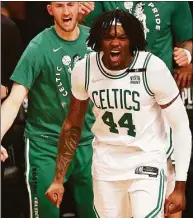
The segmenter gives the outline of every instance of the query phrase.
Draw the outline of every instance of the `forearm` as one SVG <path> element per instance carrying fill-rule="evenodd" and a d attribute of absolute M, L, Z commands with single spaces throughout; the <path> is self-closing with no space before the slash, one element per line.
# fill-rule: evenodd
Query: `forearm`
<path fill-rule="evenodd" d="M 55 176 L 54 180 L 60 183 L 63 183 L 63 181 L 69 166 L 72 160 L 74 154 L 77 147 L 78 143 L 81 133 L 81 127 L 68 125 L 67 122 L 65 122 L 62 128 L 62 130 L 59 139 L 58 151 L 57 155 L 56 166 Z"/>
<path fill-rule="evenodd" d="M 162 110 L 167 119 L 169 125 L 172 129 L 172 136 L 174 148 L 174 156 L 176 164 L 175 166 L 176 172 L 176 181 L 186 181 L 187 177 L 187 174 L 189 166 L 191 151 L 191 133 L 189 127 L 189 123 L 186 111 L 185 110 L 184 106 L 180 98 L 179 96 L 170 106 Z"/>
<path fill-rule="evenodd" d="M 2 105 L 1 110 L 1 140 L 12 125 L 17 115 L 21 104 L 19 102 L 15 102 L 12 98 L 12 97 L 9 96 L 4 102 Z"/>
<path fill-rule="evenodd" d="M 185 192 L 186 182 L 184 181 L 176 181 L 175 186 L 175 188 L 173 189 L 180 191 Z"/>
<path fill-rule="evenodd" d="M 176 181 L 186 181 L 187 179 L 187 177 L 189 166 L 191 154 L 191 133 L 188 127 L 184 125 L 177 131 L 173 131 L 172 133 L 173 135 L 174 153 L 175 163 L 176 177 Z"/>
<path fill-rule="evenodd" d="M 72 95 L 69 107 L 69 111 L 66 119 L 63 124 L 59 140 L 58 150 L 56 164 L 56 168 L 54 180 L 56 182 L 63 183 L 63 181 L 67 171 L 76 149 L 81 135 L 82 128 L 84 121 L 84 117 L 86 113 L 89 101 L 90 100 L 81 101 L 77 99 Z"/>

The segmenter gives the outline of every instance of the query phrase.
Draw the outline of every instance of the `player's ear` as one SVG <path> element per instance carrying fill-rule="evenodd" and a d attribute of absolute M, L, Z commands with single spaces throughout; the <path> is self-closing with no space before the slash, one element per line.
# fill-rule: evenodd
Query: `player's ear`
<path fill-rule="evenodd" d="M 49 14 L 53 16 L 52 6 L 51 3 L 47 5 L 47 10 Z"/>

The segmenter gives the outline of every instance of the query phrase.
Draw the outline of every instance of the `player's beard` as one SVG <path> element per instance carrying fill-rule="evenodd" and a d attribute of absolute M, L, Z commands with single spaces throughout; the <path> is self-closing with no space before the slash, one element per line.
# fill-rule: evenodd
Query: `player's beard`
<path fill-rule="evenodd" d="M 59 21 L 55 20 L 55 22 L 59 28 L 65 32 L 73 32 L 77 25 L 77 23 L 73 18 L 70 24 L 71 25 L 67 25 L 63 22 L 65 21 Z"/>

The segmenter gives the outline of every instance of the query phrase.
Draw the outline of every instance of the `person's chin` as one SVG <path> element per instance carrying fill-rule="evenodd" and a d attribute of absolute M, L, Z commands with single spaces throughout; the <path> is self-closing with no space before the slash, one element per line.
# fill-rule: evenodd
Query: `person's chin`
<path fill-rule="evenodd" d="M 111 69 L 109 70 L 120 70 L 120 64 L 117 62 L 113 63 L 111 63 L 110 66 Z"/>
<path fill-rule="evenodd" d="M 63 28 L 62 29 L 66 32 L 72 32 L 74 29 L 75 28 L 73 24 L 69 24 L 71 25 L 63 25 Z"/>

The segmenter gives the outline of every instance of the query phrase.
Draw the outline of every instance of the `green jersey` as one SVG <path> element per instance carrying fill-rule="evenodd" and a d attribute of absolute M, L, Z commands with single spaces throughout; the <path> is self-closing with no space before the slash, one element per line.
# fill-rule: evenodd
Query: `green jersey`
<path fill-rule="evenodd" d="M 102 12 L 107 11 L 115 10 L 117 8 L 128 11 L 130 13 L 131 13 L 143 23 L 145 36 L 148 43 L 147 50 L 151 51 L 155 55 L 162 59 L 169 68 L 172 73 L 173 71 L 173 39 L 177 42 L 181 42 L 192 38 L 192 19 L 191 12 L 189 6 L 187 2 L 166 2 L 162 1 L 156 2 L 127 2 L 121 1 L 123 2 L 95 2 L 95 11 L 88 16 L 84 21 L 87 25 L 91 26 L 95 17 L 101 14 Z"/>
<path fill-rule="evenodd" d="M 66 41 L 59 37 L 56 32 L 54 27 L 46 29 L 35 37 L 30 43 L 20 59 L 12 76 L 11 79 L 17 83 L 21 84 L 29 89 L 28 98 L 28 111 L 25 132 L 25 136 L 29 138 L 35 138 L 38 140 L 46 140 L 47 142 L 57 144 L 60 132 L 63 122 L 67 116 L 71 93 L 71 71 L 77 61 L 85 56 L 89 51 L 86 45 L 86 40 L 89 33 L 89 28 L 80 25 L 80 34 L 77 40 L 73 41 Z M 90 105 L 85 120 L 80 141 L 80 144 L 84 144 L 88 143 L 88 139 L 92 139 L 93 135 L 90 130 L 94 120 L 94 116 L 92 113 L 91 103 Z"/>

